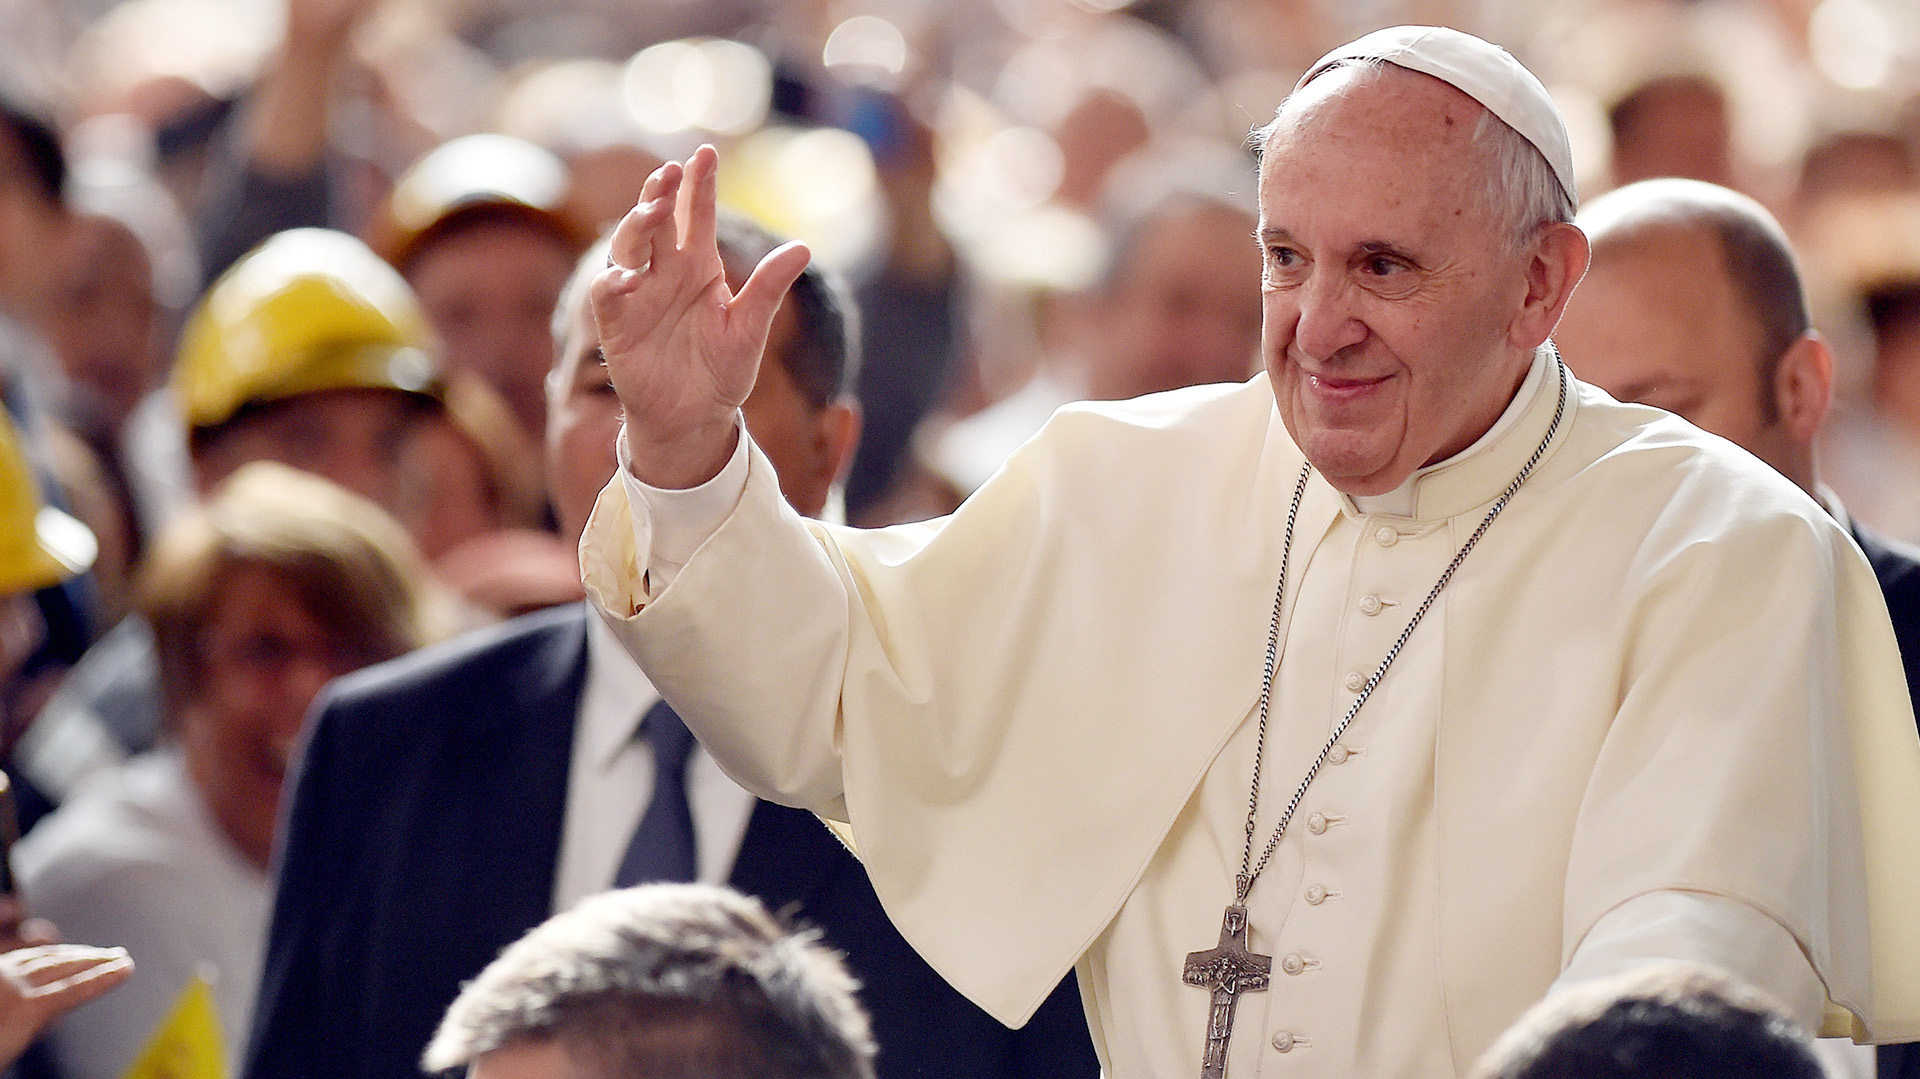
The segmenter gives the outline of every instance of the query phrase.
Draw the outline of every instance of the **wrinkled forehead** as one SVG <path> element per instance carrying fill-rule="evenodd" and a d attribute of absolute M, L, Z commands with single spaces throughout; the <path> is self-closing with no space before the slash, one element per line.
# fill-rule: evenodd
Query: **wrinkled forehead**
<path fill-rule="evenodd" d="M 1448 192 L 1461 201 L 1470 193 L 1458 188 L 1477 184 L 1489 160 L 1477 137 L 1483 123 L 1495 121 L 1481 104 L 1437 78 L 1385 64 L 1369 64 L 1333 69 L 1295 92 L 1282 106 L 1262 138 L 1258 195 L 1263 222 L 1276 208 L 1276 202 L 1291 202 L 1296 195 L 1318 201 L 1331 183 L 1345 203 L 1390 200 L 1407 191 Z"/>
<path fill-rule="evenodd" d="M 1258 187 L 1261 233 L 1314 247 L 1386 246 L 1441 262 L 1468 246 L 1477 251 L 1503 242 L 1509 231 L 1501 199 L 1487 196 L 1497 182 L 1499 158 L 1479 136 L 1482 123 L 1497 123 L 1483 106 L 1438 79 L 1389 66 L 1383 69 L 1332 70 L 1306 87 L 1279 114 L 1263 148 Z"/>

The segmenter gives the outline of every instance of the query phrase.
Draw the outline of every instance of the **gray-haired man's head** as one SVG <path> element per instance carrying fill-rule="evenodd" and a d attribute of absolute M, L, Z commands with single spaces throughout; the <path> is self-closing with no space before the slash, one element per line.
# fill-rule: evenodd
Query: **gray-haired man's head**
<path fill-rule="evenodd" d="M 651 885 L 600 894 L 536 927 L 485 969 L 453 1003 L 423 1057 L 423 1068 L 436 1072 L 463 1066 L 477 1079 L 870 1079 L 874 1046 L 867 1017 L 855 997 L 856 984 L 835 954 L 809 933 L 792 931 L 775 920 L 758 901 L 723 888 L 698 885 Z"/>

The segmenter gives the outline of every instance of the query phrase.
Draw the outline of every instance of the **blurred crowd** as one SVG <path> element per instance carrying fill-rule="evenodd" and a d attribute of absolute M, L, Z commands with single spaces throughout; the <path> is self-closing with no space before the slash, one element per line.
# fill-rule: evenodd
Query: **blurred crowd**
<path fill-rule="evenodd" d="M 145 943 L 134 985 L 85 1013 L 59 1045 L 65 1075 L 118 1079 L 192 979 L 209 965 L 230 1052 L 244 1039 L 267 915 L 276 810 L 303 718 L 326 680 L 462 631 L 582 597 L 573 548 L 601 473 L 568 491 L 568 438 L 611 439 L 610 389 L 556 368 L 556 304 L 580 256 L 632 204 L 651 168 L 709 141 L 722 148 L 721 202 L 776 234 L 798 237 L 849 286 L 857 309 L 856 409 L 827 425 L 822 515 L 878 526 L 949 511 L 1061 405 L 1251 376 L 1261 321 L 1250 130 L 1265 121 L 1305 66 L 1329 47 L 1379 25 L 1442 22 L 1499 41 L 1546 80 L 1570 124 L 1583 198 L 1649 176 L 1687 176 L 1746 191 L 1788 228 L 1839 370 L 1834 417 L 1822 437 L 1823 473 L 1855 516 L 1887 535 L 1920 541 L 1920 7 L 1902 0 L 734 0 L 18 0 L 0 10 L 0 389 L 25 462 L 0 480 L 37 530 L 5 609 L 0 741 L 29 830 L 18 857 L 28 904 L 80 939 Z M 817 411 L 837 397 L 832 382 L 799 389 Z M 575 422 L 593 394 L 601 423 Z"/>

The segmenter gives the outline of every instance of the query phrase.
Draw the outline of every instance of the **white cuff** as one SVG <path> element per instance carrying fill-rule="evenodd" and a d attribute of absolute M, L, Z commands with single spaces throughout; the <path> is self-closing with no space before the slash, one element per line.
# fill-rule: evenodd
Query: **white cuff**
<path fill-rule="evenodd" d="M 732 513 L 746 488 L 749 457 L 748 441 L 743 417 L 735 416 L 738 433 L 735 450 L 721 471 L 705 483 L 686 489 L 662 489 L 644 483 L 632 474 L 625 425 L 621 429 L 616 443 L 619 472 L 635 519 L 636 535 L 651 537 L 649 549 L 644 554 L 647 593 L 654 596 L 667 587 L 703 543 L 712 536 Z"/>

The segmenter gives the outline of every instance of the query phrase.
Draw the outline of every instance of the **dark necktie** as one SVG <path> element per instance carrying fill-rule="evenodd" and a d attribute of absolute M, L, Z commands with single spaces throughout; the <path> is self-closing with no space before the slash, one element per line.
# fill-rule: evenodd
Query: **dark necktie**
<path fill-rule="evenodd" d="M 654 881 L 692 882 L 696 877 L 696 852 L 693 821 L 686 788 L 687 765 L 695 739 L 666 701 L 660 701 L 645 715 L 641 731 L 651 746 L 655 767 L 652 799 L 633 834 L 614 880 L 616 888 Z"/>

